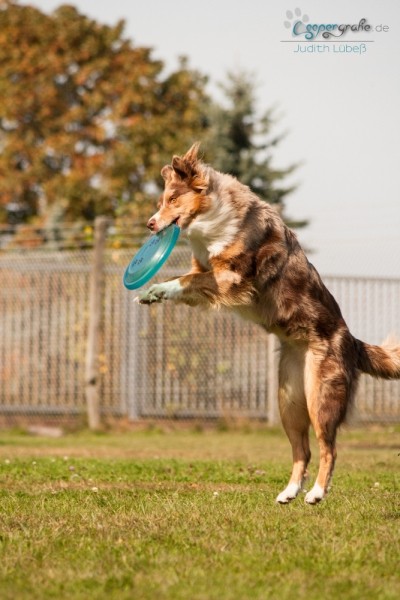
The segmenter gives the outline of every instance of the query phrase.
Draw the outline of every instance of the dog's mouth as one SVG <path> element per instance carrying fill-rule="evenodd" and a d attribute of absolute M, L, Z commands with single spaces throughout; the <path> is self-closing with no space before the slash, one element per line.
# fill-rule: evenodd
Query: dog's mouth
<path fill-rule="evenodd" d="M 181 226 L 179 225 L 181 217 L 179 216 L 173 220 L 168 224 L 163 225 L 160 229 L 158 229 L 150 228 L 151 232 L 151 234 L 158 234 L 160 233 L 169 227 L 173 225 Z"/>

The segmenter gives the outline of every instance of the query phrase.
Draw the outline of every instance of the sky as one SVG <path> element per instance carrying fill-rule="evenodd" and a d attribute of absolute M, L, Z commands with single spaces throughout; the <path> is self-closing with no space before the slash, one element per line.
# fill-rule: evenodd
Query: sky
<path fill-rule="evenodd" d="M 257 107 L 260 114 L 275 106 L 277 119 L 275 133 L 287 133 L 274 155 L 275 166 L 283 168 L 293 163 L 302 163 L 290 181 L 299 184 L 286 203 L 288 217 L 310 220 L 309 226 L 298 232 L 299 240 L 310 250 L 309 258 L 322 274 L 393 277 L 400 278 L 400 196 L 398 178 L 400 167 L 400 4 L 397 0 L 247 0 L 112 0 L 68 0 L 82 12 L 103 23 L 115 24 L 122 17 L 126 22 L 125 33 L 135 45 L 153 48 L 153 57 L 163 60 L 169 70 L 177 68 L 179 55 L 187 56 L 191 67 L 199 70 L 209 77 L 209 92 L 218 96 L 217 83 L 225 80 L 228 71 L 238 69 L 251 73 L 257 86 Z M 317 38 L 307 40 L 303 34 L 293 36 L 292 27 L 299 20 L 308 25 L 359 25 L 361 19 L 374 30 L 347 31 L 339 38 L 322 39 L 322 29 Z M 31 4 L 49 13 L 63 2 L 53 0 L 31 0 Z"/>

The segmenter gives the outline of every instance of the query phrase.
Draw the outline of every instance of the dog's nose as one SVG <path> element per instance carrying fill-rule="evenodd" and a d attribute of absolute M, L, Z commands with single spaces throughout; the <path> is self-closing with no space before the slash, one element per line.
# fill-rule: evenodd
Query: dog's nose
<path fill-rule="evenodd" d="M 155 231 L 154 230 L 156 226 L 156 220 L 153 218 L 152 218 L 148 221 L 147 226 L 151 231 Z"/>

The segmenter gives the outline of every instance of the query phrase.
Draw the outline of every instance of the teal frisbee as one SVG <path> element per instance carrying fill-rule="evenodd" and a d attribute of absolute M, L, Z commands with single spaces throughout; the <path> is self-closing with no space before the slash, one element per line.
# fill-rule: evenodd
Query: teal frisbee
<path fill-rule="evenodd" d="M 130 290 L 139 288 L 146 284 L 159 270 L 167 260 L 179 237 L 180 231 L 178 225 L 172 224 L 156 234 L 151 236 L 144 244 L 132 259 L 125 271 L 123 279 L 124 286 Z"/>

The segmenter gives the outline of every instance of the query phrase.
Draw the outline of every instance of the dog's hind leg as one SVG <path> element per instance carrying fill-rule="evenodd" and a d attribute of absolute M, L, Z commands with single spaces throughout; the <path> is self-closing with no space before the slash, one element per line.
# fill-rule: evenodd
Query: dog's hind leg
<path fill-rule="evenodd" d="M 292 347 L 283 344 L 279 369 L 279 406 L 282 423 L 292 447 L 293 461 L 293 467 L 291 477 L 287 486 L 276 498 L 277 503 L 286 504 L 296 497 L 301 490 L 307 474 L 307 466 L 311 456 L 309 444 L 309 431 L 310 421 L 307 409 L 304 387 L 304 349 Z"/>
<path fill-rule="evenodd" d="M 345 418 L 347 404 L 353 392 L 354 384 L 334 361 L 330 360 L 329 365 L 324 361 L 318 362 L 311 359 L 314 364 L 312 368 L 306 370 L 306 379 L 310 378 L 310 382 L 306 382 L 308 412 L 319 444 L 320 458 L 319 469 L 316 481 L 312 489 L 306 494 L 305 501 L 309 504 L 315 504 L 321 501 L 328 492 L 330 482 L 332 477 L 336 459 L 336 436 L 338 428 Z M 329 375 L 326 375 L 329 367 Z"/>
<path fill-rule="evenodd" d="M 333 431 L 328 433 L 316 424 L 315 428 L 318 441 L 320 454 L 320 462 L 318 475 L 313 487 L 306 495 L 305 502 L 309 504 L 317 504 L 324 498 L 328 491 L 333 472 L 336 459 L 336 432 Z"/>
<path fill-rule="evenodd" d="M 328 415 L 324 416 L 325 411 L 324 409 L 325 399 L 322 399 L 322 404 L 320 409 L 316 411 L 310 409 L 312 424 L 318 441 L 319 447 L 320 458 L 318 475 L 313 488 L 306 494 L 305 501 L 309 504 L 316 504 L 322 500 L 327 493 L 332 476 L 336 459 L 336 434 L 339 422 Z"/>

